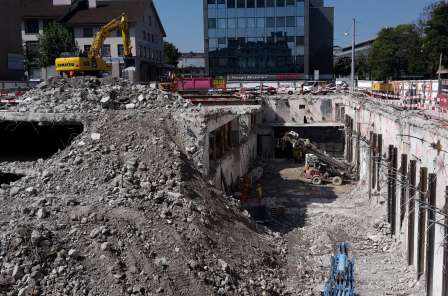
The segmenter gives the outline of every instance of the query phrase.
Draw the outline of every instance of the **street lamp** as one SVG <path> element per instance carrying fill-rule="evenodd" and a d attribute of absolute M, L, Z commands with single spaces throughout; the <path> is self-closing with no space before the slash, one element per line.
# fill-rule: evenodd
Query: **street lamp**
<path fill-rule="evenodd" d="M 353 18 L 353 23 L 352 42 L 352 52 L 351 71 L 351 89 L 353 93 L 355 90 L 355 52 L 356 34 L 356 20 L 357 19 Z M 345 32 L 344 34 L 347 38 L 349 36 L 349 32 Z"/>

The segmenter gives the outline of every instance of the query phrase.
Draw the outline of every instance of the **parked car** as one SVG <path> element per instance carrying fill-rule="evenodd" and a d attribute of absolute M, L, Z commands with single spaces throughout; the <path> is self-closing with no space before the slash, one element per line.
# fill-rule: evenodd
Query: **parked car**
<path fill-rule="evenodd" d="M 289 94 L 287 95 L 301 94 L 301 88 L 290 86 L 282 86 L 278 88 L 277 92 L 280 94 Z"/>
<path fill-rule="evenodd" d="M 307 81 L 303 86 L 303 91 L 304 93 L 308 93 L 311 92 L 317 88 L 319 84 L 318 81 Z"/>

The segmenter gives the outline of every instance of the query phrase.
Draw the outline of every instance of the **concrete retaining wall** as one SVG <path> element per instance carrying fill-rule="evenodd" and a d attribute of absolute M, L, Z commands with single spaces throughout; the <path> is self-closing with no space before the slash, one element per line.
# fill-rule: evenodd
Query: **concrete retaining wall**
<path fill-rule="evenodd" d="M 401 166 L 401 154 L 408 154 L 408 160 L 417 160 L 417 184 L 420 177 L 420 167 L 427 167 L 429 172 L 437 175 L 436 206 L 441 210 L 445 205 L 445 189 L 448 185 L 448 175 L 447 171 L 448 153 L 434 149 L 430 144 L 440 142 L 444 150 L 448 150 L 448 131 L 438 123 L 416 116 L 409 112 L 400 112 L 386 106 L 367 102 L 361 102 L 349 97 L 345 97 L 345 113 L 354 120 L 354 125 L 355 130 L 360 123 L 360 133 L 365 139 L 369 139 L 371 133 L 381 134 L 383 138 L 383 159 L 387 159 L 388 146 L 392 145 L 398 148 L 398 170 Z M 444 274 L 443 265 L 444 240 L 445 228 L 439 225 L 435 225 L 435 236 L 434 259 L 432 263 L 434 267 L 433 275 L 430 279 L 433 284 L 433 291 L 428 296 L 442 296 L 442 287 Z M 397 183 L 397 205 L 395 211 L 396 236 L 403 244 L 403 256 L 406 256 L 408 248 L 408 204 L 405 204 L 406 212 L 404 221 L 401 225 L 400 216 L 400 183 Z M 361 179 L 368 182 L 368 157 L 364 154 L 361 158 Z M 384 179 L 380 194 L 387 197 L 387 183 Z M 414 267 L 417 263 L 417 239 L 414 239 Z M 418 221 L 418 215 L 416 212 L 414 238 L 418 237 L 417 229 Z M 387 162 L 382 169 L 382 175 L 387 174 Z M 444 221 L 444 217 L 436 214 L 436 220 Z M 417 201 L 416 208 L 419 204 Z"/>

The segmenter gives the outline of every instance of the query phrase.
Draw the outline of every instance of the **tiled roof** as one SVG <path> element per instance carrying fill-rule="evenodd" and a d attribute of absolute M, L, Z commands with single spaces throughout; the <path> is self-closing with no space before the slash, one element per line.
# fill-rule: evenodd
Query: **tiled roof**
<path fill-rule="evenodd" d="M 98 1 L 96 8 L 85 9 L 81 9 L 77 11 L 68 19 L 67 23 L 72 25 L 85 24 L 106 24 L 112 19 L 120 16 L 123 12 L 127 13 L 130 22 L 136 22 L 141 19 L 145 4 L 149 0 L 125 0 L 115 1 Z M 36 17 L 45 18 L 58 18 L 64 15 L 68 10 L 70 6 L 52 6 L 52 0 L 18 0 L 22 2 L 21 7 L 23 13 L 22 18 L 29 18 Z M 149 1 L 154 11 L 158 23 L 163 33 L 164 37 L 166 34 L 156 9 L 152 1 Z"/>

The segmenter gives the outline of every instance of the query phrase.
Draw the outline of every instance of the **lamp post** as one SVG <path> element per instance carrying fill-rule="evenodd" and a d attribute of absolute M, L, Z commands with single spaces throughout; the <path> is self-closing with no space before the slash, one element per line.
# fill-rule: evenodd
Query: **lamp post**
<path fill-rule="evenodd" d="M 356 91 L 355 90 L 355 53 L 356 33 L 356 20 L 354 17 L 353 21 L 353 25 L 352 42 L 352 57 L 351 70 L 351 74 L 352 92 Z"/>

